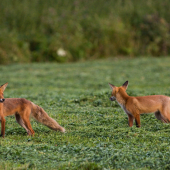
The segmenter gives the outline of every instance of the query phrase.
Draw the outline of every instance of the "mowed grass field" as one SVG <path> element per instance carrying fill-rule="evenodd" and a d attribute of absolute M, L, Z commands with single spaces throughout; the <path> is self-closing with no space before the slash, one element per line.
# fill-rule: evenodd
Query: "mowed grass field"
<path fill-rule="evenodd" d="M 134 124 L 133 128 L 128 127 L 128 120 L 126 115 L 117 103 L 109 100 L 111 92 L 108 82 L 118 86 L 122 85 L 127 79 L 129 82 L 127 93 L 134 96 L 161 94 L 170 96 L 170 58 L 137 58 L 135 59 L 114 59 L 65 64 L 48 63 L 22 64 L 3 66 L 0 67 L 0 84 L 9 83 L 4 93 L 4 98 L 25 98 L 44 108 L 47 113 L 66 129 L 66 133 L 55 132 L 31 119 L 31 123 L 35 133 L 35 137 L 27 136 L 26 131 L 17 124 L 13 115 L 6 118 L 6 135 L 4 139 L 0 137 L 0 169 L 61 169 L 97 169 L 159 169 L 170 169 L 170 124 L 163 124 L 154 117 L 154 114 L 146 114 L 141 116 L 141 128 L 136 128 Z"/>

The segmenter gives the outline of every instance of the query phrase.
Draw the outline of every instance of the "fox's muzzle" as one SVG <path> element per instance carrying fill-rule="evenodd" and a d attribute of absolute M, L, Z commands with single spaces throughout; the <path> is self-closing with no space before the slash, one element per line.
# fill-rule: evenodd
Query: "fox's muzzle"
<path fill-rule="evenodd" d="M 109 98 L 111 101 L 115 101 L 117 99 L 113 96 Z"/>
<path fill-rule="evenodd" d="M 4 98 L 2 99 L 0 99 L 0 103 L 2 103 L 6 100 Z"/>

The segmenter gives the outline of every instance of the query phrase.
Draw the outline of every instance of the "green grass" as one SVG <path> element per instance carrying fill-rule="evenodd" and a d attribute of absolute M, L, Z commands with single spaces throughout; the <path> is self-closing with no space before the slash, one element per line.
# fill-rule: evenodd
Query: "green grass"
<path fill-rule="evenodd" d="M 118 86 L 122 85 L 127 80 L 129 80 L 128 94 L 134 96 L 141 95 L 162 94 L 170 96 L 170 58 L 136 58 L 138 59 L 104 60 L 90 62 L 67 64 L 58 64 L 48 63 L 0 66 L 0 70 L 1 84 L 8 82 L 9 84 L 5 91 L 4 95 L 6 98 L 11 97 L 23 97 L 34 102 L 46 110 L 47 113 L 66 129 L 67 133 L 63 134 L 51 130 L 33 120 L 31 122 L 35 133 L 34 137 L 27 136 L 26 132 L 15 121 L 13 116 L 6 118 L 6 137 L 0 139 L 0 169 L 70 169 L 80 169 L 84 170 L 93 169 L 169 169 L 170 167 L 170 137 L 169 139 L 170 128 L 170 124 L 163 124 L 155 118 L 153 114 L 141 115 L 141 128 L 132 127 L 128 128 L 127 116 L 116 102 L 109 101 L 111 91 L 108 82 Z"/>

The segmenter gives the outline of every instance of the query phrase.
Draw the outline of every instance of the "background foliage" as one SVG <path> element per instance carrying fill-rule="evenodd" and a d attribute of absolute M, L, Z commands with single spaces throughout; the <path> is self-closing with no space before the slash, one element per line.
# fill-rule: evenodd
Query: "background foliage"
<path fill-rule="evenodd" d="M 162 94 L 170 96 L 170 58 L 135 58 L 137 59 L 111 60 L 107 60 L 79 63 L 51 64 L 47 63 L 35 64 L 19 64 L 0 67 L 1 84 L 8 81 L 9 83 L 4 93 L 5 98 L 14 97 L 23 97 L 39 105 L 46 110 L 46 112 L 60 124 L 66 128 L 67 133 L 63 134 L 51 130 L 33 120 L 31 122 L 32 126 L 35 131 L 35 137 L 27 136 L 26 131 L 17 124 L 13 115 L 6 118 L 6 135 L 4 139 L 0 138 L 0 169 L 13 169 L 17 170 L 26 169 L 68 169 L 70 170 L 75 169 L 86 170 L 91 169 L 95 170 L 104 169 L 132 169 L 136 170 L 157 169 L 170 169 L 170 140 L 169 136 L 170 130 L 170 125 L 162 123 L 155 118 L 153 114 L 141 115 L 141 128 L 133 127 L 129 129 L 127 116 L 118 104 L 109 100 L 111 92 L 108 82 L 118 86 L 122 85 L 127 80 L 129 80 L 128 94 L 133 96 L 144 95 Z"/>
<path fill-rule="evenodd" d="M 5 64 L 15 62 L 29 62 L 50 61 L 65 62 L 117 56 L 138 56 L 144 55 L 155 56 L 170 55 L 170 25 L 169 27 L 170 19 L 170 10 L 169 12 L 170 1 L 166 0 L 162 1 L 158 0 L 149 0 L 145 1 L 137 0 L 92 0 L 71 0 L 67 1 L 51 0 L 45 1 L 47 0 L 17 0 L 13 1 L 9 0 L 2 0 L 0 3 L 0 64 Z"/>

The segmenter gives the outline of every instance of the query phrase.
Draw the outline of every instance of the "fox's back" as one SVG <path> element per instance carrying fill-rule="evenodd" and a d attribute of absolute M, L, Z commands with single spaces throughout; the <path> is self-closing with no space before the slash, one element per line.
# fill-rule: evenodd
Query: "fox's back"
<path fill-rule="evenodd" d="M 12 115 L 18 112 L 18 113 L 24 110 L 28 107 L 30 108 L 31 107 L 31 103 L 30 101 L 23 98 L 6 98 L 4 102 L 3 103 L 3 110 L 4 116 L 7 116 Z"/>
<path fill-rule="evenodd" d="M 133 103 L 136 108 L 137 108 L 143 113 L 156 112 L 154 111 L 161 110 L 165 105 L 166 107 L 169 106 L 170 108 L 170 97 L 162 95 L 151 95 L 149 96 L 145 96 L 131 97 L 131 100 L 129 100 L 129 105 L 131 102 L 131 104 Z"/>
<path fill-rule="evenodd" d="M 142 96 L 134 97 L 140 102 L 145 102 L 143 103 L 153 104 L 166 102 L 170 102 L 170 97 L 163 95 L 150 95 L 148 96 Z"/>

